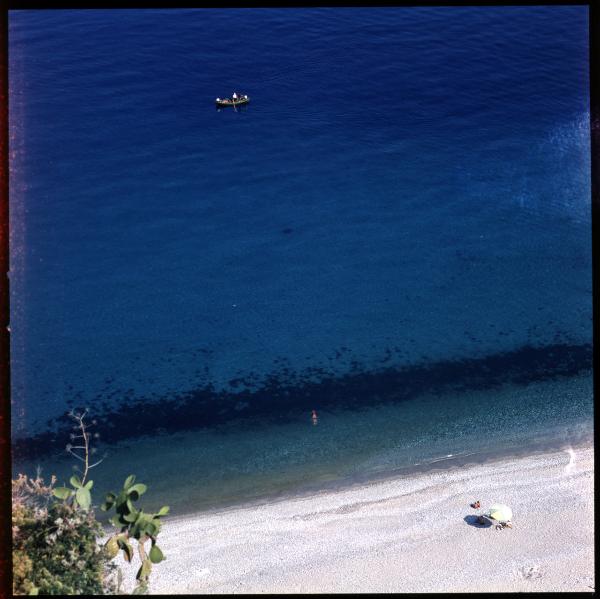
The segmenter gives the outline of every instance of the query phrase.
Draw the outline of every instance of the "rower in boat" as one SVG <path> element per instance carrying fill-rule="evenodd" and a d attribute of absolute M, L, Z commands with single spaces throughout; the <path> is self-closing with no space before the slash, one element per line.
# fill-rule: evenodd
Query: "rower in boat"
<path fill-rule="evenodd" d="M 233 91 L 232 97 L 222 99 L 217 97 L 215 101 L 218 107 L 235 106 L 246 104 L 250 101 L 248 95 L 243 95 Z"/>

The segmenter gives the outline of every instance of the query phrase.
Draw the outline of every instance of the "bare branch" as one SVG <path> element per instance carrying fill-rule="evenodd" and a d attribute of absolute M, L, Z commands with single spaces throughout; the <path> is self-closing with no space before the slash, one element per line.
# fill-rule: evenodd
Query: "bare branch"
<path fill-rule="evenodd" d="M 73 452 L 68 452 L 72 454 L 71 455 L 85 463 L 85 459 L 78 455 Z"/>

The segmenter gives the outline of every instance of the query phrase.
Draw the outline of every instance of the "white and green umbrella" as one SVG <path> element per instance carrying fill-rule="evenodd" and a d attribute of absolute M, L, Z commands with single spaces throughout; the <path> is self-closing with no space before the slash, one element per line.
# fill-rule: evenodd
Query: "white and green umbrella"
<path fill-rule="evenodd" d="M 509 506 L 502 504 L 493 504 L 489 509 L 486 514 L 490 518 L 499 522 L 504 522 L 511 521 L 513 516 L 512 510 Z"/>

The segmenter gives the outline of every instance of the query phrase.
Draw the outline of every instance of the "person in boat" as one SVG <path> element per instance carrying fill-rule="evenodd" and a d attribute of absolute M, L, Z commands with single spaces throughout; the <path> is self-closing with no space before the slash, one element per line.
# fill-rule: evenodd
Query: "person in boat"
<path fill-rule="evenodd" d="M 234 102 L 237 101 L 238 97 L 238 96 L 236 92 L 234 92 L 232 96 L 232 98 Z"/>

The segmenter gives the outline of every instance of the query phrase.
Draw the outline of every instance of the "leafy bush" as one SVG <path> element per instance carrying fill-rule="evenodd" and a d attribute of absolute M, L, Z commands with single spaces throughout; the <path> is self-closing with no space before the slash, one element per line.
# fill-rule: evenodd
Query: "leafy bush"
<path fill-rule="evenodd" d="M 12 482 L 13 594 L 111 594 L 120 592 L 121 570 L 111 562 L 121 549 L 127 561 L 131 562 L 133 558 L 131 540 L 136 539 L 142 564 L 137 574 L 138 584 L 133 594 L 143 594 L 147 592 L 148 579 L 152 565 L 165 559 L 155 542 L 160 528 L 160 518 L 169 512 L 168 506 L 164 506 L 156 513 L 146 513 L 132 504 L 147 490 L 146 484 L 135 483 L 135 476 L 128 477 L 119 496 L 109 492 L 101 509 L 108 510 L 114 507 L 117 514 L 110 519 L 113 525 L 120 527 L 120 531 L 112 536 L 102 548 L 97 541 L 106 534 L 93 514 L 91 493 L 94 481 L 86 479 L 90 470 L 101 462 L 90 463 L 92 435 L 84 421 L 87 411 L 80 413 L 70 412 L 71 417 L 76 421 L 71 439 L 80 445 L 67 444 L 66 450 L 83 464 L 82 478 L 74 474 L 70 479 L 71 487 L 55 487 L 56 477 L 52 476 L 50 484 L 46 485 L 38 474 L 35 479 L 22 475 Z M 146 554 L 145 545 L 146 541 L 151 541 L 151 550 Z"/>
<path fill-rule="evenodd" d="M 110 594 L 118 591 L 116 566 L 110 564 L 110 557 L 97 542 L 97 538 L 103 534 L 103 529 L 96 520 L 92 511 L 86 511 L 64 502 L 60 503 L 53 500 L 55 477 L 47 486 L 39 476 L 34 479 L 21 475 L 12 482 L 13 594 Z"/>

